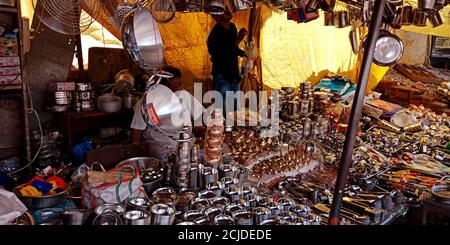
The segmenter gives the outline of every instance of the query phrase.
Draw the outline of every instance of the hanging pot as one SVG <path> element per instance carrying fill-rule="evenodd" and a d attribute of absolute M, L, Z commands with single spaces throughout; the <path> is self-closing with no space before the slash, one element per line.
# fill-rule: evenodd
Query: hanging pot
<path fill-rule="evenodd" d="M 433 27 L 437 27 L 443 24 L 443 20 L 441 15 L 439 11 L 435 10 L 432 10 L 428 13 L 428 17 L 433 26 Z"/>
<path fill-rule="evenodd" d="M 407 26 L 412 25 L 414 16 L 413 11 L 413 7 L 411 6 L 404 6 L 403 8 L 402 6 L 401 16 L 401 20 L 400 22 L 402 26 Z"/>
<path fill-rule="evenodd" d="M 427 12 L 423 11 L 425 10 L 415 9 L 414 12 L 414 16 L 413 23 L 415 26 L 422 27 L 426 26 L 427 20 Z"/>
<path fill-rule="evenodd" d="M 190 12 L 197 12 L 202 10 L 203 4 L 202 0 L 187 0 L 186 3 L 186 10 Z"/>
<path fill-rule="evenodd" d="M 134 63 L 144 70 L 149 70 L 159 68 L 164 63 L 164 52 L 161 35 L 159 31 L 158 26 L 151 13 L 146 7 L 142 6 L 138 3 L 135 8 L 130 11 L 125 17 L 122 24 L 121 33 L 123 46 L 128 55 Z"/>
<path fill-rule="evenodd" d="M 338 28 L 343 28 L 349 26 L 349 19 L 348 12 L 346 11 L 339 11 L 335 13 L 335 26 Z"/>
<path fill-rule="evenodd" d="M 330 12 L 325 12 L 324 15 L 324 25 L 327 26 L 335 26 L 335 13 L 332 11 L 328 11 Z"/>
<path fill-rule="evenodd" d="M 226 0 L 206 0 L 204 1 L 203 10 L 204 12 L 209 13 L 214 15 L 218 15 L 223 14 L 226 8 L 225 1 Z"/>
<path fill-rule="evenodd" d="M 235 12 L 244 10 L 252 8 L 252 2 L 249 0 L 230 0 L 232 8 L 232 11 Z"/>
<path fill-rule="evenodd" d="M 421 10 L 428 10 L 433 9 L 436 0 L 418 0 L 418 8 Z"/>

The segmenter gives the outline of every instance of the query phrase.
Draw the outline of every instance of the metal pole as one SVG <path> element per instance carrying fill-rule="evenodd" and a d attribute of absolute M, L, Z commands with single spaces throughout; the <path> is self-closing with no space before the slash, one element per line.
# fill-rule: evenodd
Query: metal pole
<path fill-rule="evenodd" d="M 355 142 L 358 125 L 360 118 L 364 101 L 365 94 L 371 69 L 375 46 L 378 36 L 386 0 L 375 0 L 374 8 L 366 41 L 364 51 L 361 67 L 359 74 L 357 87 L 356 89 L 351 112 L 342 154 L 332 204 L 329 216 L 329 225 L 338 225 L 338 218 L 350 165 L 352 160 L 352 155 Z"/>

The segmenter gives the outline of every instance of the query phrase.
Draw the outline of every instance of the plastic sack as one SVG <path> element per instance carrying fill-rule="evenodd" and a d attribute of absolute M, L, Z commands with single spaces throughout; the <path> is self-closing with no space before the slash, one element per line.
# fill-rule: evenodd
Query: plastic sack
<path fill-rule="evenodd" d="M 108 171 L 119 171 L 119 177 L 116 182 L 100 183 L 89 183 L 89 178 L 85 177 L 82 178 L 82 188 L 83 206 L 89 209 L 94 209 L 98 206 L 107 203 L 119 204 L 131 197 L 142 197 L 146 198 L 147 196 L 143 187 L 142 186 L 142 181 L 139 176 L 139 170 L 129 165 L 128 165 L 115 168 Z M 128 168 L 133 170 L 133 178 L 129 180 L 122 181 L 122 174 Z M 92 166 L 90 170 L 92 172 Z M 102 166 L 103 171 L 106 172 L 103 168 Z"/>
<path fill-rule="evenodd" d="M 0 189 L 0 225 L 6 225 L 11 221 L 25 213 L 27 210 L 26 206 L 20 201 L 16 195 L 12 192 L 7 191 L 1 188 Z"/>

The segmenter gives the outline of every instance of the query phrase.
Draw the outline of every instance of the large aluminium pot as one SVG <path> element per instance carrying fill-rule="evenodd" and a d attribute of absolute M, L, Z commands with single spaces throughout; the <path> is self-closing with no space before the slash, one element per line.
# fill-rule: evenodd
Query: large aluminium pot
<path fill-rule="evenodd" d="M 163 65 L 164 59 L 164 53 L 161 35 L 159 31 L 158 26 L 150 11 L 146 7 L 142 6 L 138 3 L 125 17 L 121 29 L 122 43 L 125 50 L 134 63 L 144 70 L 153 70 L 158 68 Z"/>
<path fill-rule="evenodd" d="M 115 96 L 111 94 L 103 94 L 97 98 L 97 109 L 100 111 L 109 113 L 113 113 L 120 112 L 122 108 L 122 103 L 123 99 L 117 96 Z"/>

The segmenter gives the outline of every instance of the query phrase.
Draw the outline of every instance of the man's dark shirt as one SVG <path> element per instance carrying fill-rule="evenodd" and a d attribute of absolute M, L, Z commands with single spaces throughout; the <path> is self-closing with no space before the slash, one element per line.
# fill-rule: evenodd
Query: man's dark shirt
<path fill-rule="evenodd" d="M 244 51 L 239 48 L 236 42 L 238 34 L 236 26 L 232 23 L 230 23 L 230 27 L 228 30 L 218 23 L 214 27 L 210 33 L 207 41 L 209 54 L 211 55 L 211 60 L 213 65 L 211 74 L 214 76 L 219 74 L 226 80 L 230 82 L 240 82 L 240 78 L 238 64 L 238 56 L 244 57 L 245 55 Z"/>

